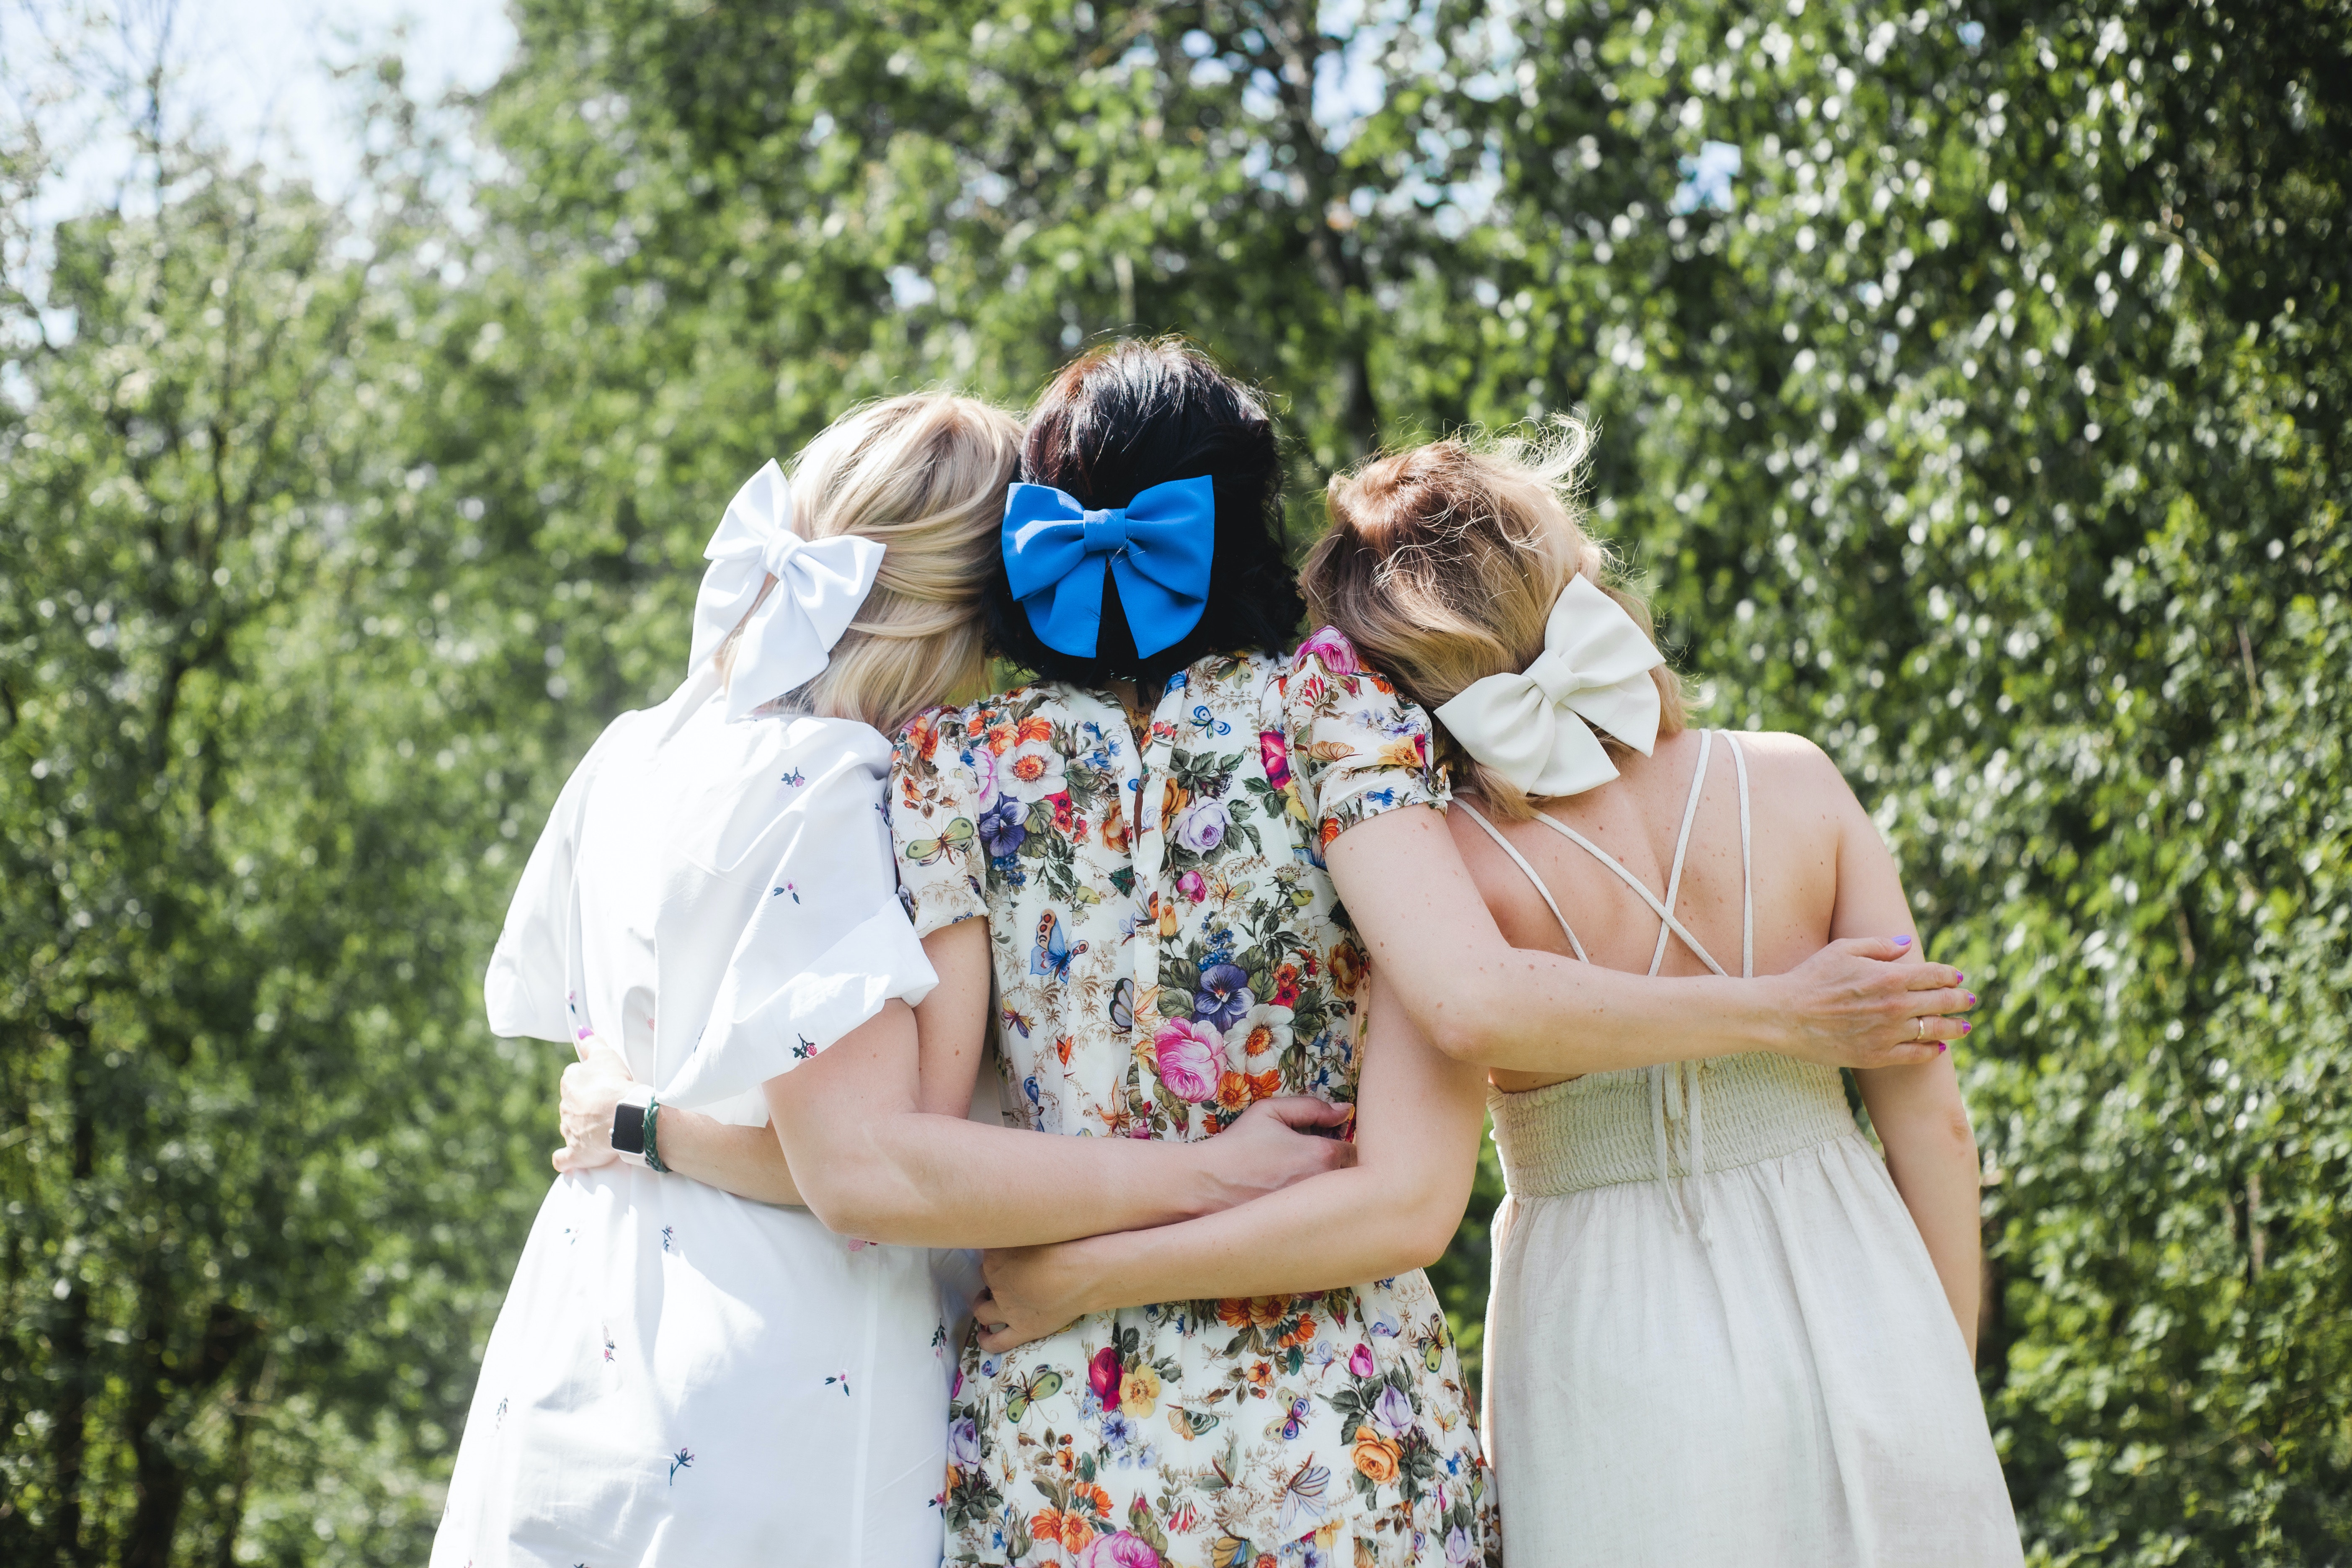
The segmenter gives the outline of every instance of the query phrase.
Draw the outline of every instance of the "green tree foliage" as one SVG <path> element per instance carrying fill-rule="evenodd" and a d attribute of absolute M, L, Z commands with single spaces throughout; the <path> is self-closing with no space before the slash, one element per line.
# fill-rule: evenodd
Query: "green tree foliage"
<path fill-rule="evenodd" d="M 2340 11 L 2157 6 L 1951 12 L 1858 6 L 1668 7 L 1611 17 L 1597 5 L 1517 39 L 1516 94 L 1465 89 L 1435 112 L 1502 156 L 1498 212 L 1478 267 L 1423 284 L 1429 389 L 1440 415 L 1509 419 L 1536 400 L 1588 403 L 1605 424 L 1598 510 L 1655 581 L 1717 721 L 1795 727 L 1829 743 L 1897 845 L 1937 952 L 1968 970 L 1992 1005 L 1960 1058 L 1989 1163 L 1988 1235 L 1997 1282 L 1983 1353 L 1987 1387 L 2026 1533 L 2046 1561 L 2290 1563 L 2338 1561 L 2347 1542 L 2345 1157 L 2347 670 L 2346 434 L 2347 19 Z M 1741 148 L 1745 171 L 1720 211 L 1676 178 L 1709 138 Z"/>
<path fill-rule="evenodd" d="M 1899 849 L 1929 939 L 1988 998 L 1959 1061 L 1988 1160 L 1985 1390 L 2035 1562 L 2323 1563 L 2352 1545 L 2352 1347 L 2346 1331 L 2347 714 L 2346 202 L 2352 21 L 2339 5 L 1833 0 L 1114 5 L 1066 0 L 685 8 L 646 0 L 525 0 L 519 59 L 478 112 L 498 160 L 461 226 L 433 213 L 434 152 L 404 135 L 365 228 L 215 163 L 174 173 L 151 216 L 84 219 L 58 242 L 73 335 L 13 355 L 30 394 L 0 405 L 0 845 L 6 847 L 0 1175 L 9 1352 L 0 1370 L 0 1538 L 40 1561 L 415 1560 L 502 1280 L 541 1188 L 550 1060 L 483 1036 L 474 984 L 521 844 L 594 729 L 677 679 L 700 543 L 732 486 L 856 398 L 945 382 L 1017 404 L 1076 346 L 1111 330 L 1186 330 L 1268 385 L 1295 440 L 1294 532 L 1312 531 L 1322 476 L 1379 442 L 1580 408 L 1599 425 L 1592 510 L 1653 589 L 1710 722 L 1801 729 L 1831 748 Z M 1493 1171 L 1438 1282 L 1475 1349 Z"/>
<path fill-rule="evenodd" d="M 536 775 L 562 765 L 524 733 L 483 754 L 486 715 L 520 712 L 501 637 L 430 586 L 444 533 L 419 502 L 432 474 L 404 451 L 402 406 L 425 384 L 415 343 L 438 288 L 418 258 L 420 210 L 392 183 L 383 216 L 363 234 L 319 204 L 173 147 L 156 147 L 147 216 L 103 214 L 59 228 L 40 314 L 14 299 L 24 392 L 0 425 L 0 945 L 9 956 L 0 992 L 0 1556 L 19 1563 L 230 1561 L 236 1549 L 293 1562 L 324 1551 L 410 1561 L 438 1510 L 429 1476 L 450 1442 L 478 1331 L 542 1178 L 545 1073 L 520 1089 L 478 1022 L 478 976 L 524 823 L 501 803 L 541 802 Z M 535 643 L 521 676 L 535 699 L 544 674 Z M 486 616 L 511 611 L 485 581 Z"/>

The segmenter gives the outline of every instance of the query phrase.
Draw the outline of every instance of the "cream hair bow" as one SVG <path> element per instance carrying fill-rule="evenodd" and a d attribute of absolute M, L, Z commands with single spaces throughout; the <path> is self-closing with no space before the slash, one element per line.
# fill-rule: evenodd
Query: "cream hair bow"
<path fill-rule="evenodd" d="M 1593 725 L 1647 756 L 1654 744 L 1661 714 L 1661 699 L 1649 671 L 1665 661 L 1625 610 L 1588 578 L 1579 575 L 1560 594 L 1547 623 L 1544 649 L 1523 673 L 1502 673 L 1481 679 L 1436 710 L 1435 715 L 1470 755 L 1533 796 L 1554 797 L 1583 792 L 1619 776 Z"/>
<path fill-rule="evenodd" d="M 874 584 L 886 550 L 879 542 L 849 534 L 806 542 L 793 531 L 793 498 L 784 474 L 772 458 L 741 488 L 730 504 L 704 554 L 709 562 L 696 603 L 690 670 L 701 669 L 754 605 L 767 575 L 777 577 L 777 586 L 751 616 L 731 665 L 725 715 L 730 722 L 747 717 L 758 707 L 803 685 L 828 667 L 831 650 L 848 627 Z"/>

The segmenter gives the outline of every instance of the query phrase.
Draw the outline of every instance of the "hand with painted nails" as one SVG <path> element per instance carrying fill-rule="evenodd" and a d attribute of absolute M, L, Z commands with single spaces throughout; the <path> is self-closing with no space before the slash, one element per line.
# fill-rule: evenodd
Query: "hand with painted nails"
<path fill-rule="evenodd" d="M 1918 1064 L 1937 1059 L 1948 1050 L 1949 1042 L 1969 1032 L 1970 1025 L 1959 1016 L 1976 1005 L 1977 997 L 1963 987 L 1964 974 L 1949 966 L 1922 961 L 1912 935 L 1854 938 L 1833 941 L 1796 969 L 1761 983 L 1771 988 L 1778 1015 L 1780 1053 L 1812 1062 L 1857 1069 Z"/>

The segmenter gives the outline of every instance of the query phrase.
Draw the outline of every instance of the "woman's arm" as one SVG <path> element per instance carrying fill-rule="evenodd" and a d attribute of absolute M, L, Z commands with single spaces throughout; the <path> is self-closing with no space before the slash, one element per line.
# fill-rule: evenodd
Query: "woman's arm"
<path fill-rule="evenodd" d="M 1300 1096 L 1261 1103 L 1210 1144 L 1053 1134 L 992 1126 L 925 1110 L 916 1013 L 894 1000 L 880 1014 L 799 1068 L 765 1085 L 772 1119 L 808 1207 L 837 1233 L 875 1241 L 941 1247 L 1020 1246 L 1172 1223 L 1215 1211 L 1353 1162 L 1350 1145 L 1299 1130 L 1339 1126 L 1346 1110 Z"/>
<path fill-rule="evenodd" d="M 1437 810 L 1412 805 L 1372 817 L 1341 834 L 1326 850 L 1330 875 L 1376 970 L 1386 971 L 1396 1001 L 1427 1038 L 1455 1060 L 1521 1071 L 1579 1074 L 1746 1051 L 1769 1051 L 1841 1067 L 1877 1068 L 1934 1061 L 1943 1042 L 1965 1031 L 1956 1014 L 1972 1005 L 1952 968 L 1919 962 L 1905 920 L 1876 933 L 1837 942 L 1788 973 L 1748 980 L 1713 977 L 1649 978 L 1508 946 L 1479 893 Z"/>
<path fill-rule="evenodd" d="M 915 1013 L 899 1001 L 796 1070 L 767 1082 L 771 1126 L 740 1127 L 667 1104 L 656 1117 L 657 1151 L 669 1172 L 760 1203 L 806 1206 L 836 1233 L 904 1245 L 986 1247 L 1067 1239 L 1101 1229 L 1152 1226 L 1214 1212 L 1353 1162 L 1353 1147 L 1317 1132 L 1344 1123 L 1346 1110 L 1298 1096 L 1255 1105 L 1215 1145 L 1045 1134 L 966 1121 L 984 1029 L 989 992 L 985 923 L 967 921 L 925 941 L 941 982 L 923 1005 L 924 1037 L 919 1051 Z M 566 1144 L 553 1155 L 558 1171 L 585 1170 L 618 1159 L 609 1145 L 614 1105 L 631 1080 L 625 1060 L 593 1036 L 563 1077 L 561 1114 Z"/>
<path fill-rule="evenodd" d="M 1976 1353 L 1981 1291 L 1980 1172 L 1969 1114 L 1948 1058 L 1918 1067 L 1868 1069 L 1857 1075 L 1864 1101 L 1885 1151 L 1888 1170 L 1924 1240 L 1973 1362 Z"/>
<path fill-rule="evenodd" d="M 1980 1170 L 1970 1122 L 1948 1055 L 1940 1053 L 1927 1064 L 1858 1070 L 1856 1082 L 1885 1152 L 1888 1170 L 1924 1240 L 1973 1362 L 1977 1345 L 1981 1284 Z M 1868 816 L 1839 779 L 1841 805 L 1833 935 L 1852 931 L 1911 930 L 1907 903 L 1895 862 Z"/>
<path fill-rule="evenodd" d="M 698 1181 L 755 1202 L 789 1206 L 803 1205 L 783 1151 L 768 1126 L 743 1126 L 724 1122 L 698 1111 L 664 1104 L 656 1118 L 656 1151 L 669 1173 Z M 560 1118 L 566 1143 L 553 1154 L 554 1169 L 563 1173 L 593 1168 L 619 1159 L 609 1144 L 613 1113 L 620 1094 L 633 1082 L 624 1058 L 598 1037 L 581 1041 L 582 1060 L 567 1067 L 562 1077 Z"/>
<path fill-rule="evenodd" d="M 986 1349 L 1000 1351 L 1052 1333 L 1085 1313 L 1174 1300 L 1298 1294 L 1364 1283 L 1427 1265 L 1444 1253 L 1462 1218 L 1473 1183 L 1483 1118 L 1484 1072 L 1436 1051 L 1412 1024 L 1377 966 L 1356 1110 L 1357 1163 L 1212 1216 L 1150 1231 L 1105 1235 L 1057 1246 L 991 1252 L 983 1261 L 990 1289 L 975 1309 Z"/>
<path fill-rule="evenodd" d="M 768 1085 L 772 1119 L 816 1214 L 835 1231 L 874 1240 L 929 1246 L 1018 1246 L 1169 1224 L 1219 1211 L 1354 1161 L 1352 1146 L 1315 1133 L 1344 1122 L 1344 1110 L 1298 1096 L 1256 1105 L 1211 1145 L 1106 1137 L 1055 1135 L 975 1123 L 966 1118 L 986 1039 L 992 994 L 988 923 L 973 918 L 947 925 L 923 940 L 939 982 L 918 1009 L 898 1004 L 805 1066 Z"/>
<path fill-rule="evenodd" d="M 956 1116 L 968 1111 L 986 1048 L 992 994 L 989 921 L 974 917 L 946 925 L 922 939 L 923 949 L 939 980 L 931 992 L 915 1009 L 919 1053 L 919 1109 L 932 1114 Z"/>

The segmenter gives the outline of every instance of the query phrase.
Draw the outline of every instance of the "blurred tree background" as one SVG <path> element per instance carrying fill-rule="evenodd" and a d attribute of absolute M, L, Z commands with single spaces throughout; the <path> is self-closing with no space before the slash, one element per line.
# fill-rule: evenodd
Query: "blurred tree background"
<path fill-rule="evenodd" d="M 2322 1564 L 2352 1560 L 2347 710 L 2352 15 L 2338 0 L 1889 3 L 1386 0 L 1127 6 L 1073 0 L 680 6 L 665 0 L 522 0 L 514 64 L 465 115 L 494 157 L 458 161 L 384 71 L 351 86 L 371 125 L 365 197 L 333 207 L 145 114 L 142 184 L 108 210 L 36 221 L 61 154 L 21 112 L 0 156 L 0 1558 L 16 1564 L 420 1561 L 488 1326 L 543 1184 L 557 1053 L 487 1036 L 478 978 L 520 859 L 572 761 L 614 711 L 660 696 L 679 674 L 701 542 L 734 485 L 858 397 L 945 383 L 1019 404 L 1070 351 L 1116 330 L 1189 331 L 1278 395 L 1294 447 L 1296 535 L 1318 527 L 1322 477 L 1381 442 L 1581 408 L 1601 426 L 1591 506 L 1653 592 L 1711 722 L 1801 729 L 1832 748 L 1899 850 L 1928 939 L 1988 999 L 1959 1063 L 1987 1160 L 1985 1394 L 2034 1563 Z M 1492 1176 L 1440 1279 L 1475 1349 Z"/>

